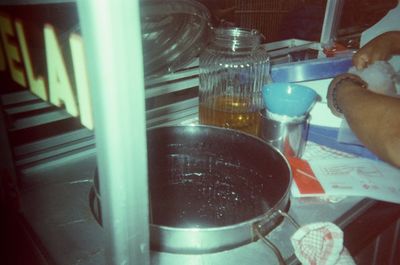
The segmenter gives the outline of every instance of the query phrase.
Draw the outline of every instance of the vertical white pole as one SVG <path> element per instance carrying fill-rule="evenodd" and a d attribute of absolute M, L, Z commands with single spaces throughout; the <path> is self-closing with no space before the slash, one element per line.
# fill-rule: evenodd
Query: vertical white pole
<path fill-rule="evenodd" d="M 103 224 L 106 235 L 106 264 L 121 265 L 129 265 L 136 264 L 145 265 L 149 264 L 148 184 L 147 179 L 147 156 L 145 110 L 144 80 L 140 25 L 139 0 L 78 0 L 78 9 L 86 51 L 94 115 L 94 127 L 96 141 L 98 165 L 100 176 L 100 190 L 102 198 L 103 218 Z"/>
<path fill-rule="evenodd" d="M 323 47 L 332 44 L 332 42 L 336 36 L 337 32 L 337 28 L 340 22 L 341 15 L 341 11 L 343 6 L 343 0 L 327 0 L 324 19 L 321 35 L 320 42 Z"/>

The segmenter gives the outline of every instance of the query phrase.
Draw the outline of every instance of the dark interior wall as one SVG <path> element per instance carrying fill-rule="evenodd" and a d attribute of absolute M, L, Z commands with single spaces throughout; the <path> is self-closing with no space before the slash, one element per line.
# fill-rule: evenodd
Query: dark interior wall
<path fill-rule="evenodd" d="M 270 42 L 294 38 L 315 41 L 319 41 L 325 12 L 326 0 L 289 0 L 285 1 L 279 0 L 225 0 L 221 1 L 211 0 L 198 0 L 207 6 L 213 15 L 213 21 L 214 25 L 218 25 L 221 20 L 226 24 L 231 24 L 237 26 L 256 29 L 260 30 L 264 34 L 266 42 Z M 349 31 L 358 33 L 371 26 L 375 23 L 397 4 L 398 0 L 367 0 L 363 1 L 355 0 L 345 0 L 339 25 L 340 35 Z"/>

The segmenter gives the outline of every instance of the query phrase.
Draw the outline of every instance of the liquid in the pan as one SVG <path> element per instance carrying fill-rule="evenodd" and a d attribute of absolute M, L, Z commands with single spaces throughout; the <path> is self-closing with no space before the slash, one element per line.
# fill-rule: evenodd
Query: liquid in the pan
<path fill-rule="evenodd" d="M 162 174 L 165 179 L 165 182 L 152 191 L 152 213 L 153 223 L 166 226 L 177 227 L 195 228 L 216 227 L 235 224 L 251 219 L 264 213 L 270 208 L 264 199 L 265 193 L 265 188 L 262 182 L 262 178 L 254 170 L 233 164 L 226 161 L 221 161 L 214 156 L 211 160 L 204 160 L 190 161 L 192 166 L 184 165 L 175 167 Z M 186 160 L 185 156 L 175 155 L 169 158 L 171 163 L 176 165 L 180 161 Z"/>

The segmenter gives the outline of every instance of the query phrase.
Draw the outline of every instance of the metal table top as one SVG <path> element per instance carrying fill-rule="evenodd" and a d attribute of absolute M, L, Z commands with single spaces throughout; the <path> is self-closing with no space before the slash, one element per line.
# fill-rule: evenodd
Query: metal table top
<path fill-rule="evenodd" d="M 98 265 L 105 264 L 104 240 L 105 240 L 103 229 L 99 226 L 91 214 L 88 197 L 96 164 L 95 155 L 89 155 L 85 159 L 71 160 L 64 163 L 38 169 L 29 173 L 29 177 L 36 180 L 30 187 L 23 190 L 21 196 L 24 215 L 56 265 L 63 265 L 81 264 L 87 265 L 94 264 Z M 320 221 L 336 222 L 339 226 L 343 227 L 369 207 L 373 201 L 360 198 L 347 198 L 336 203 L 329 202 L 319 199 L 297 199 L 291 198 L 289 213 L 300 225 Z M 211 254 L 193 255 L 184 255 L 156 252 L 151 252 L 151 264 L 158 265 L 169 264 L 211 264 L 215 265 L 222 264 L 260 264 L 270 262 L 276 263 L 276 258 L 271 250 L 259 240 L 255 242 L 230 250 Z M 290 241 L 290 237 L 296 229 L 286 220 L 267 236 L 280 249 L 288 264 L 297 264 Z M 57 178 L 50 177 L 57 173 Z"/>

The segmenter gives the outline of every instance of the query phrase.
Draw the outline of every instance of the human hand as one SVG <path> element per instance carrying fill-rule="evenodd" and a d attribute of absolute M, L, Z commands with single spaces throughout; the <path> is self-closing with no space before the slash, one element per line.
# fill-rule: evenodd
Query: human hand
<path fill-rule="evenodd" d="M 353 63 L 356 68 L 360 70 L 377 61 L 386 61 L 390 59 L 392 55 L 398 53 L 400 48 L 400 44 L 397 42 L 400 38 L 400 32 L 396 31 L 387 32 L 380 35 L 369 42 L 363 47 L 354 54 L 353 59 Z"/>

